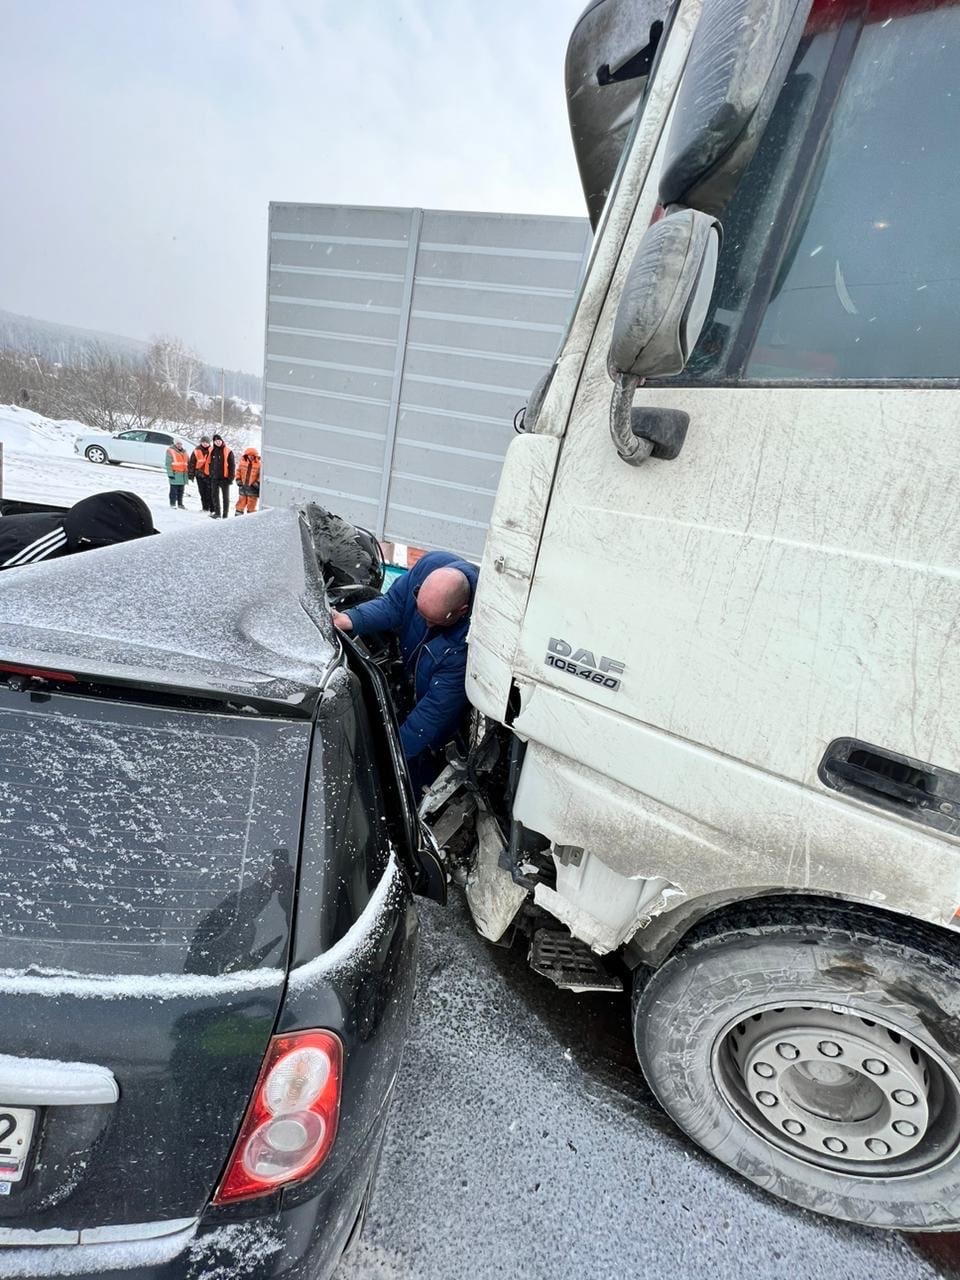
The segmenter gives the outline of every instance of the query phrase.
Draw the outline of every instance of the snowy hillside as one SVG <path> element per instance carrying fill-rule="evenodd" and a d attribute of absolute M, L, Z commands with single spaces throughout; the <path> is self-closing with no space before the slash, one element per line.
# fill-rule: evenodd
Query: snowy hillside
<path fill-rule="evenodd" d="M 73 420 L 55 421 L 27 409 L 12 405 L 0 405 L 0 439 L 6 451 L 74 456 L 73 443 L 78 436 L 95 434 L 87 425 Z"/>
<path fill-rule="evenodd" d="M 10 451 L 74 456 L 74 440 L 81 436 L 104 434 L 85 424 L 74 420 L 53 420 L 31 410 L 8 404 L 0 406 L 0 443 Z M 245 427 L 224 429 L 227 440 L 239 453 L 250 444 L 260 450 L 261 430 L 259 426 L 251 424 Z M 187 441 L 198 441 L 202 432 L 194 425 L 159 420 L 152 424 L 152 429 L 178 435 Z M 128 427 L 135 428 L 140 425 L 132 416 L 127 421 Z M 213 429 L 205 427 L 206 434 L 211 435 Z"/>
<path fill-rule="evenodd" d="M 149 342 L 109 333 L 86 329 L 0 310 L 0 349 L 24 352 L 62 364 L 83 360 L 94 350 L 105 350 L 121 356 L 136 359 L 145 358 L 151 346 Z M 256 374 L 227 369 L 223 373 L 226 396 L 241 403 L 255 403 L 263 399 L 262 378 Z M 200 389 L 212 397 L 219 394 L 221 379 L 221 367 L 202 363 L 200 370 Z"/>

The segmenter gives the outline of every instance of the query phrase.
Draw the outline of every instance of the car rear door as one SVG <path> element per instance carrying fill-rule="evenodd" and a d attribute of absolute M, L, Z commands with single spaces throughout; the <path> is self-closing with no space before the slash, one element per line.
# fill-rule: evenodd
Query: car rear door
<path fill-rule="evenodd" d="M 0 1148 L 0 1228 L 61 1233 L 68 1245 L 82 1232 L 130 1225 L 196 1218 L 210 1197 L 236 1134 L 275 1023 L 285 983 L 310 723 L 2 688 L 0 703 L 0 1138 L 15 1123 Z"/>
<path fill-rule="evenodd" d="M 111 460 L 135 464 L 142 464 L 145 460 L 145 449 L 146 431 L 126 431 L 117 436 L 109 449 Z"/>
<path fill-rule="evenodd" d="M 158 467 L 165 467 L 166 461 L 166 451 L 174 442 L 173 436 L 163 432 L 147 431 L 146 436 L 146 442 L 144 452 L 144 460 L 147 465 Z"/>

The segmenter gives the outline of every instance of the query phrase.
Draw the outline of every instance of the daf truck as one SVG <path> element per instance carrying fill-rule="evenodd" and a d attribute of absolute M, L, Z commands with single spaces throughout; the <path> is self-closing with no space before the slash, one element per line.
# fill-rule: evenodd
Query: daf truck
<path fill-rule="evenodd" d="M 549 376 L 533 393 L 500 481 L 474 607 L 467 684 L 474 713 L 469 748 L 455 755 L 422 804 L 483 935 L 497 943 L 525 932 L 533 966 L 573 990 L 631 986 L 635 1043 L 644 1074 L 669 1116 L 709 1153 L 758 1185 L 804 1208 L 872 1226 L 938 1231 L 960 1226 L 960 434 L 960 183 L 960 3 L 938 0 L 602 0 L 587 7 L 569 45 L 566 90 L 595 242 L 578 301 Z"/>

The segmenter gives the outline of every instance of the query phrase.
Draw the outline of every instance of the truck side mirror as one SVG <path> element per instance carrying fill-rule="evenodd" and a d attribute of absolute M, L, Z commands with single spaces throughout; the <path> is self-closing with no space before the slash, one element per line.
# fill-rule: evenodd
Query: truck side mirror
<path fill-rule="evenodd" d="M 565 68 L 565 81 L 571 134 L 591 224 L 595 231 L 638 108 L 643 98 L 671 5 L 669 0 L 590 0 L 569 38 Z"/>
<path fill-rule="evenodd" d="M 694 37 L 676 103 L 660 183 L 660 201 L 665 205 L 679 203 L 720 215 L 757 146 L 797 50 L 812 6 L 812 0 L 706 0 Z"/>
<path fill-rule="evenodd" d="M 645 231 L 628 274 L 616 314 L 607 367 L 615 385 L 611 403 L 611 432 L 620 457 L 635 465 L 653 453 L 660 441 L 634 432 L 631 414 L 633 395 L 641 379 L 681 373 L 700 335 L 712 295 L 720 243 L 720 226 L 712 216 L 693 209 L 681 209 L 667 215 Z M 676 457 L 679 447 L 662 456 Z"/>
<path fill-rule="evenodd" d="M 702 328 L 713 289 L 720 241 L 720 227 L 715 218 L 693 209 L 681 209 L 667 215 L 647 229 L 639 245 L 624 286 L 616 316 L 608 361 L 611 377 L 642 378 L 675 374 L 681 372 Z"/>
<path fill-rule="evenodd" d="M 537 421 L 555 372 L 557 366 L 555 361 L 550 369 L 538 380 L 530 394 L 527 404 L 515 417 L 515 429 L 519 432 L 532 432 L 536 430 Z"/>

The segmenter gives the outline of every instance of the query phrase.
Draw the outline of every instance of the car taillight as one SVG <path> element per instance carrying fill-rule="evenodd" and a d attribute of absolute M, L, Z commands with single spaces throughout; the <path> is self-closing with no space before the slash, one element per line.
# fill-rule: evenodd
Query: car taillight
<path fill-rule="evenodd" d="M 224 1175 L 212 1201 L 218 1205 L 267 1194 L 278 1187 L 302 1179 L 313 1173 L 328 1155 L 336 1135 L 339 1114 L 343 1052 L 340 1038 L 328 1031 L 306 1031 L 273 1037 Z"/>
<path fill-rule="evenodd" d="M 22 676 L 38 680 L 76 683 L 76 676 L 69 673 L 39 667 L 16 664 L 5 662 L 0 662 L 0 673 Z"/>

